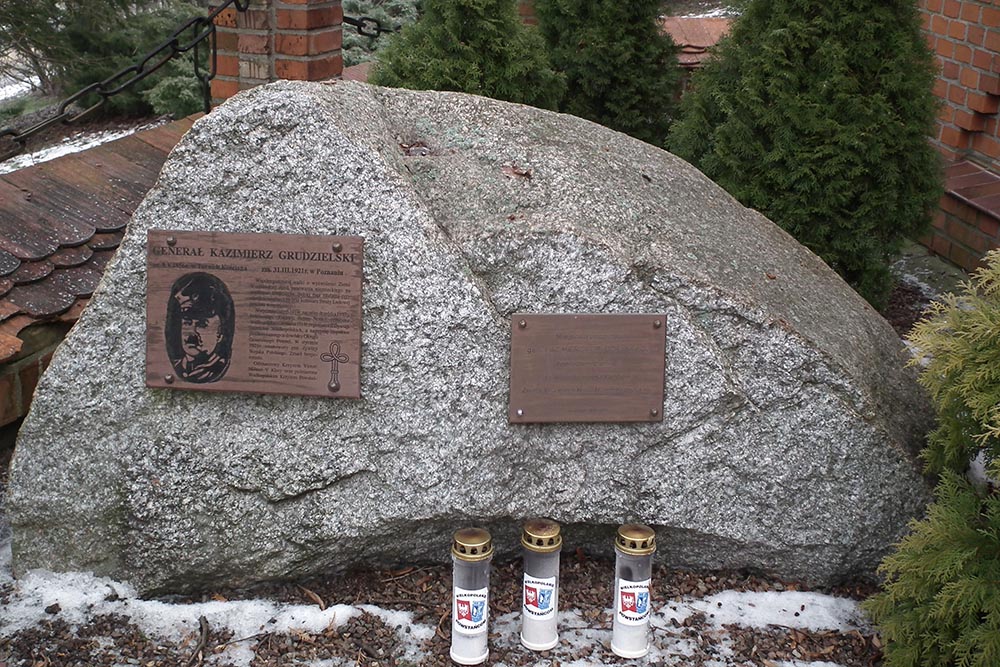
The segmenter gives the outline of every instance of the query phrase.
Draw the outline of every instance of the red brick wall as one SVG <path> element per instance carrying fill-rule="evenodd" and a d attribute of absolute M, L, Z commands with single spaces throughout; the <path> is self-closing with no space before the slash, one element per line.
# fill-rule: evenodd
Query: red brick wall
<path fill-rule="evenodd" d="M 979 267 L 983 256 L 988 250 L 998 245 L 998 231 L 1000 231 L 1000 222 L 991 215 L 977 210 L 947 193 L 941 200 L 941 208 L 936 212 L 933 230 L 921 241 L 934 252 L 970 272 Z"/>
<path fill-rule="evenodd" d="M 948 163 L 968 161 L 980 166 L 987 172 L 1000 174 L 1000 128 L 996 114 L 1000 108 L 1000 0 L 919 0 L 924 30 L 935 57 L 939 74 L 933 91 L 941 101 L 937 130 L 933 143 Z M 990 206 L 970 206 L 967 197 L 954 191 L 951 184 L 957 181 L 950 176 L 932 232 L 922 240 L 928 247 L 968 270 L 975 269 L 986 250 L 997 245 L 996 228 L 1000 208 L 995 216 Z"/>
<path fill-rule="evenodd" d="M 1000 4 L 986 0 L 921 0 L 921 13 L 929 44 L 935 53 L 940 72 L 934 92 L 942 102 L 936 145 L 946 158 L 952 160 L 969 157 L 995 168 L 1000 167 L 1000 144 L 996 114 L 1000 105 L 1000 47 Z"/>
<path fill-rule="evenodd" d="M 340 76 L 343 68 L 341 50 L 343 13 L 340 0 L 252 0 L 248 11 L 240 12 L 231 6 L 217 17 L 217 71 L 212 83 L 213 102 L 218 103 L 242 90 L 279 79 L 322 80 Z"/>
<path fill-rule="evenodd" d="M 523 23 L 530 25 L 537 25 L 537 20 L 534 11 L 534 0 L 518 0 L 518 11 Z"/>

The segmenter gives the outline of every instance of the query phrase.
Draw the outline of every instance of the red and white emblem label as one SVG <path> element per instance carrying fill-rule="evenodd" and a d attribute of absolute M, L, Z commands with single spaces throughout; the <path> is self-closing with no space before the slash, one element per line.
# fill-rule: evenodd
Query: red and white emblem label
<path fill-rule="evenodd" d="M 637 582 L 619 579 L 617 583 L 616 598 L 616 617 L 619 622 L 626 625 L 639 625 L 647 622 L 650 612 L 650 580 Z"/>
<path fill-rule="evenodd" d="M 556 592 L 556 578 L 536 578 L 525 574 L 523 589 L 523 615 L 539 620 L 546 620 L 551 618 L 555 615 L 557 607 Z"/>

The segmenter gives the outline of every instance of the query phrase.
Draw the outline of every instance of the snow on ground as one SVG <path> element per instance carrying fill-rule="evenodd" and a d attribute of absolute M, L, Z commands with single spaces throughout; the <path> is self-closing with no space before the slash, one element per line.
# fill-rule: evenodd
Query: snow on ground
<path fill-rule="evenodd" d="M 7 173 L 66 155 L 86 150 L 105 143 L 119 139 L 137 132 L 153 128 L 162 125 L 165 121 L 156 122 L 130 128 L 95 132 L 80 132 L 66 138 L 60 143 L 29 154 L 18 155 L 0 163 L 0 174 Z"/>
<path fill-rule="evenodd" d="M 51 619 L 45 608 L 58 603 L 60 618 L 72 625 L 84 623 L 98 615 L 115 614 L 129 618 L 143 633 L 178 643 L 198 635 L 200 615 L 205 617 L 212 629 L 230 629 L 235 641 L 212 658 L 215 664 L 247 666 L 253 658 L 252 642 L 240 641 L 264 632 L 321 632 L 331 626 L 335 627 L 366 611 L 396 630 L 405 659 L 418 663 L 423 656 L 421 644 L 436 633 L 432 626 L 412 623 L 412 613 L 366 605 L 337 605 L 321 611 L 317 605 L 292 605 L 263 600 L 217 601 L 183 604 L 140 599 L 130 585 L 85 573 L 58 574 L 35 569 L 15 582 L 11 572 L 11 545 L 9 537 L 0 543 L 0 588 L 13 588 L 8 601 L 0 606 L 0 636 L 8 636 Z M 651 621 L 653 632 L 648 664 L 682 665 L 696 648 L 691 638 L 684 636 L 672 621 L 680 622 L 696 613 L 704 614 L 711 628 L 708 633 L 717 658 L 706 667 L 729 667 L 734 664 L 731 643 L 723 626 L 730 624 L 759 628 L 774 626 L 819 631 L 865 629 L 864 620 L 854 600 L 815 593 L 724 591 L 708 597 L 673 601 L 654 612 Z M 595 627 L 577 610 L 560 611 L 560 639 L 566 641 L 552 654 L 579 655 L 584 648 L 594 649 L 590 658 L 559 661 L 565 667 L 592 667 L 604 664 L 600 656 L 609 654 L 611 630 Z M 515 647 L 519 646 L 520 614 L 510 613 L 493 620 L 494 646 Z M 845 667 L 834 662 L 778 662 L 779 667 Z M 309 667 L 329 667 L 331 661 L 316 661 Z"/>
<path fill-rule="evenodd" d="M 865 621 L 854 600 L 810 593 L 789 591 L 779 592 L 772 591 L 759 593 L 747 592 L 725 591 L 718 594 L 690 602 L 691 608 L 705 613 L 714 625 L 737 624 L 749 627 L 762 628 L 772 625 L 816 631 L 833 630 L 848 630 L 864 627 Z"/>
<path fill-rule="evenodd" d="M 39 82 L 37 78 L 26 81 L 19 81 L 6 78 L 0 78 L 0 102 L 16 98 L 21 96 L 31 91 Z"/>
<path fill-rule="evenodd" d="M 713 9 L 708 11 L 691 14 L 687 14 L 681 17 L 683 18 L 731 18 L 736 14 L 731 10 L 725 7 Z"/>

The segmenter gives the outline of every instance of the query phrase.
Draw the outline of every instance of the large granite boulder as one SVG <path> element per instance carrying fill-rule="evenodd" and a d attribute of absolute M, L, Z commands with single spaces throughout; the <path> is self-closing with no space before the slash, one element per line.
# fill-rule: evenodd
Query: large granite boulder
<path fill-rule="evenodd" d="M 90 305 L 45 372 L 17 444 L 9 492 L 15 568 L 83 569 L 130 580 L 147 592 L 313 575 L 358 561 L 396 562 L 447 558 L 450 531 L 471 523 L 493 528 L 502 552 L 513 553 L 519 519 L 548 515 L 566 525 L 567 545 L 610 550 L 610 527 L 630 519 L 656 526 L 662 559 L 682 567 L 748 568 L 820 582 L 867 576 L 928 499 L 915 457 L 931 414 L 905 364 L 905 349 L 888 324 L 819 259 L 758 213 L 746 209 L 685 162 L 659 149 L 574 117 L 462 94 L 381 89 L 347 82 L 332 84 L 279 83 L 243 93 L 198 122 L 172 153 Z M 365 237 L 365 263 L 362 400 L 147 390 L 144 384 L 145 237 L 148 228 L 359 235 Z M 507 418 L 509 315 L 514 312 L 666 312 L 667 337 L 663 423 L 509 425 Z"/>

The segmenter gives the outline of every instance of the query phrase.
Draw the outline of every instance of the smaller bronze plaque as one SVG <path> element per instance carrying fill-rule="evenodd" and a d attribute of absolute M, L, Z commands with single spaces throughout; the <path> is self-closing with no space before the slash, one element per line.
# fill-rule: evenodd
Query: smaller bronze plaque
<path fill-rule="evenodd" d="M 147 237 L 146 385 L 150 387 L 219 392 L 243 392 L 352 398 L 360 398 L 361 309 L 363 266 L 363 238 L 282 234 L 242 234 L 149 230 Z"/>
<path fill-rule="evenodd" d="M 521 314 L 512 315 L 511 337 L 509 422 L 514 423 L 550 422 L 662 422 L 665 363 L 665 316 L 660 314 Z"/>

